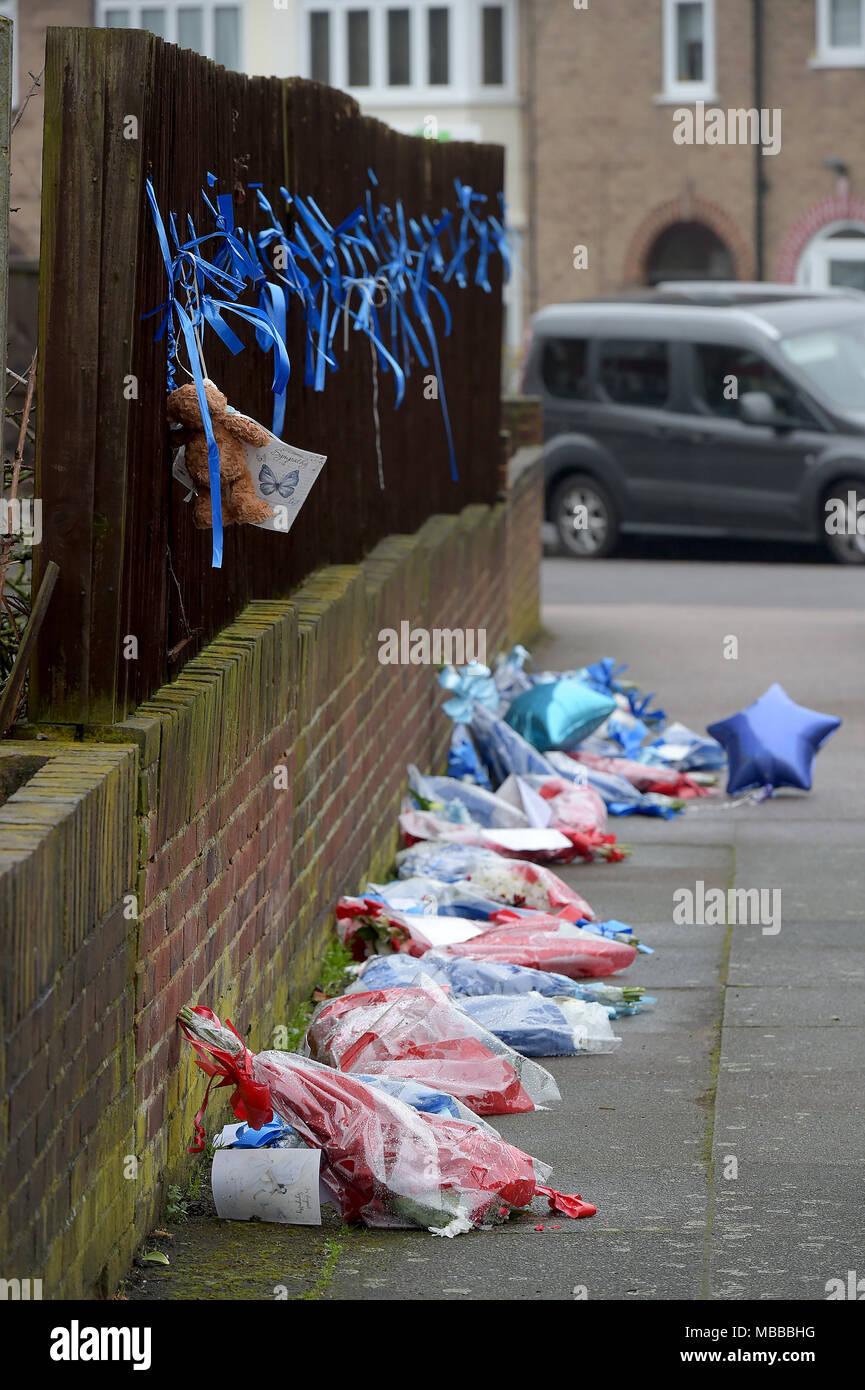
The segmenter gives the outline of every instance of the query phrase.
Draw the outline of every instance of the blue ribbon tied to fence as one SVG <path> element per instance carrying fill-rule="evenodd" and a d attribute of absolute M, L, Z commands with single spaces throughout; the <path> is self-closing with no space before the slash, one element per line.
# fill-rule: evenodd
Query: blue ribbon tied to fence
<path fill-rule="evenodd" d="M 291 300 L 295 300 L 305 327 L 304 381 L 316 391 L 323 391 L 328 372 L 338 370 L 334 339 L 341 321 L 366 338 L 381 370 L 394 376 L 395 408 L 402 402 L 413 359 L 435 372 L 452 477 L 458 479 L 453 436 L 447 406 L 439 346 L 431 306 L 441 315 L 445 336 L 451 332 L 451 313 L 439 284 L 478 285 L 489 294 L 489 257 L 498 254 L 507 279 L 512 263 L 504 200 L 499 194 L 500 217 L 479 214 L 486 197 L 455 180 L 457 212 L 443 210 L 439 220 L 407 218 L 401 201 L 374 209 L 370 187 L 362 204 L 334 227 L 313 200 L 279 190 L 294 219 L 289 236 L 259 184 L 249 184 L 270 224 L 255 234 L 236 225 L 232 195 L 201 193 L 215 230 L 198 237 L 191 217 L 187 218 L 189 237 L 181 243 L 173 213 L 169 217 L 170 237 L 161 215 L 152 182 L 148 176 L 146 192 L 168 280 L 168 298 L 147 316 L 161 315 L 155 338 L 167 337 L 167 388 L 174 389 L 182 340 L 195 388 L 207 443 L 213 526 L 213 567 L 222 565 L 223 541 L 219 456 L 206 396 L 203 339 L 208 329 L 235 355 L 247 346 L 225 319 L 228 313 L 252 326 L 257 347 L 273 354 L 273 434 L 283 435 L 290 364 L 286 341 Z M 207 183 L 212 190 L 218 179 L 208 172 Z M 254 304 L 240 303 L 241 294 L 254 298 Z M 473 276 L 468 258 L 477 251 Z M 379 182 L 369 170 L 371 186 Z"/>

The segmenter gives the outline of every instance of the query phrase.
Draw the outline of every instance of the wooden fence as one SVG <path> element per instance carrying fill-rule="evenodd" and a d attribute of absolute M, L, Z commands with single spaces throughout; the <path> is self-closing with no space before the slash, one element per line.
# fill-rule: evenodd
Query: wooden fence
<path fill-rule="evenodd" d="M 55 559 L 61 573 L 40 638 L 31 679 L 30 718 L 77 724 L 117 721 L 169 678 L 251 599 L 284 596 L 313 568 L 356 561 L 385 534 L 414 531 L 428 515 L 494 499 L 498 488 L 501 266 L 490 257 L 490 294 L 475 285 L 447 292 L 453 331 L 439 334 L 442 373 L 454 434 L 459 480 L 452 482 L 440 406 L 424 397 L 422 368 L 413 370 L 402 406 L 394 411 L 393 378 L 380 379 L 381 444 L 385 490 L 379 488 L 370 349 L 357 333 L 321 394 L 303 385 L 303 330 L 300 316 L 290 308 L 288 345 L 292 368 L 283 438 L 329 458 L 289 537 L 246 527 L 227 527 L 222 570 L 210 568 L 211 533 L 194 529 L 181 485 L 172 480 L 165 414 L 166 344 L 153 341 L 155 320 L 142 318 L 166 298 L 166 277 L 143 186 L 150 173 L 160 207 L 205 229 L 201 194 L 208 170 L 219 178 L 218 192 L 234 189 L 236 221 L 256 232 L 266 226 L 245 184 L 259 181 L 274 198 L 280 185 L 315 200 L 334 226 L 363 201 L 370 167 L 378 178 L 377 199 L 416 217 L 455 207 L 455 177 L 486 195 L 492 212 L 503 183 L 503 151 L 497 147 L 403 136 L 367 116 L 342 92 L 298 79 L 246 78 L 141 31 L 49 28 L 46 60 L 40 301 L 37 495 L 43 500 L 43 535 L 36 571 Z M 270 359 L 257 351 L 253 344 L 235 358 L 211 337 L 207 370 L 239 410 L 270 424 Z M 126 637 L 137 637 L 137 660 L 123 656 Z M 133 375 L 139 399 L 127 400 L 123 382 Z M 130 115 L 138 121 L 138 139 L 125 138 Z"/>

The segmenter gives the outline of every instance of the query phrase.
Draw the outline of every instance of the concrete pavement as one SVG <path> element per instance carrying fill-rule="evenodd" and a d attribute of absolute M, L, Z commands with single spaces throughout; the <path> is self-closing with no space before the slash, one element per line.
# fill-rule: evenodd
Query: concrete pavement
<path fill-rule="evenodd" d="M 565 873 L 603 914 L 632 922 L 658 950 L 638 959 L 627 974 L 659 997 L 655 1011 L 617 1023 L 623 1046 L 612 1056 L 551 1060 L 565 1102 L 559 1111 L 501 1119 L 502 1134 L 554 1164 L 553 1182 L 598 1204 L 592 1220 L 522 1219 L 483 1236 L 432 1242 L 421 1234 L 350 1233 L 325 1299 L 568 1299 L 585 1289 L 588 1299 L 826 1299 L 826 1281 L 865 1267 L 862 1189 L 865 1029 L 863 906 L 865 727 L 861 695 L 865 665 L 862 573 L 834 566 L 613 561 L 593 565 L 550 559 L 544 563 L 546 642 L 536 655 L 553 669 L 615 655 L 667 711 L 698 730 L 751 701 L 777 679 L 798 702 L 841 715 L 845 724 L 819 755 L 813 792 L 733 808 L 703 801 L 670 822 L 636 817 L 614 823 L 619 838 L 635 845 L 626 863 L 575 868 Z M 674 926 L 672 893 L 701 879 L 708 887 L 781 888 L 782 926 L 777 936 L 764 935 L 759 926 Z M 738 638 L 738 659 L 724 659 L 724 641 Z"/>
<path fill-rule="evenodd" d="M 516 1218 L 500 1229 L 448 1241 L 420 1232 L 348 1231 L 329 1213 L 323 1230 L 220 1223 L 207 1214 L 174 1229 L 170 1271 L 152 1271 L 131 1298 L 310 1298 L 328 1300 L 654 1300 L 825 1299 L 827 1281 L 865 1270 L 862 1190 L 865 1024 L 862 886 L 865 725 L 861 698 L 865 645 L 862 573 L 826 565 L 738 564 L 633 559 L 590 564 L 555 559 L 544 563 L 546 642 L 535 651 L 540 662 L 558 669 L 614 655 L 669 713 L 697 729 L 740 708 L 777 679 L 798 702 L 841 715 L 845 724 L 818 756 L 814 792 L 734 807 L 701 800 L 671 822 L 635 817 L 612 825 L 635 852 L 623 864 L 574 867 L 564 872 L 601 914 L 632 922 L 657 953 L 638 957 L 627 976 L 657 996 L 656 1010 L 616 1023 L 623 1045 L 613 1056 L 551 1059 L 564 1100 L 559 1110 L 497 1120 L 504 1136 L 554 1165 L 553 1185 L 597 1203 L 598 1215 L 579 1222 L 539 1215 Z M 673 893 L 699 880 L 708 887 L 781 889 L 782 925 L 778 935 L 764 935 L 759 926 L 674 926 Z M 738 638 L 738 659 L 723 656 L 729 637 Z"/>

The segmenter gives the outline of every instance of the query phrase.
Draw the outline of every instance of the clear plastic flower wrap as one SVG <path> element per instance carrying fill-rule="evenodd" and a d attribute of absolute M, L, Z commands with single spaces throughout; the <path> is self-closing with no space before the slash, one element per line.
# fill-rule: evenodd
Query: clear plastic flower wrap
<path fill-rule="evenodd" d="M 554 1209 L 573 1216 L 594 1215 L 595 1207 L 541 1185 L 550 1168 L 503 1141 L 492 1129 L 472 1122 L 422 1113 L 355 1078 L 291 1053 L 271 1051 L 256 1055 L 249 1051 L 228 1022 L 224 1027 L 210 1009 L 182 1009 L 179 1024 L 196 1051 L 197 1064 L 211 1077 L 196 1124 L 196 1150 L 204 1148 L 203 1114 L 212 1083 L 235 1087 L 232 1102 L 236 1117 L 258 1128 L 275 1114 L 291 1126 L 305 1143 L 321 1151 L 321 1180 L 346 1222 L 362 1221 L 372 1227 L 419 1227 L 450 1236 L 498 1221 L 529 1204 L 536 1194 L 546 1196 Z"/>
<path fill-rule="evenodd" d="M 494 856 L 481 859 L 468 870 L 465 875 L 476 888 L 503 904 L 552 912 L 572 906 L 579 910 L 579 915 L 594 921 L 596 914 L 585 899 L 547 867 L 521 860 Z"/>
<path fill-rule="evenodd" d="M 451 883 L 426 875 L 418 875 L 405 879 L 399 879 L 382 884 L 368 883 L 365 892 L 366 896 L 379 897 L 390 906 L 404 912 L 426 911 L 432 909 L 439 915 L 450 915 L 472 919 L 485 920 L 500 908 L 501 904 L 486 896 L 466 879 Z"/>
<path fill-rule="evenodd" d="M 469 846 L 488 847 L 498 854 L 508 856 L 520 856 L 535 862 L 567 863 L 577 857 L 580 852 L 572 837 L 552 828 L 510 827 L 488 829 L 476 823 L 462 824 L 444 818 L 439 811 L 415 810 L 405 806 L 399 817 L 399 825 L 404 844 L 409 846 L 418 841 L 451 842 Z M 466 810 L 458 803 L 450 803 L 462 810 Z"/>
<path fill-rule="evenodd" d="M 527 662 L 531 660 L 530 654 L 524 646 L 517 644 L 506 654 L 501 652 L 496 659 L 493 672 L 493 680 L 499 695 L 499 713 L 504 713 L 517 695 L 532 687 L 532 679 L 524 669 Z"/>
<path fill-rule="evenodd" d="M 551 971 L 542 971 L 504 961 L 442 955 L 439 951 L 430 951 L 418 962 L 415 958 L 402 954 L 370 957 L 360 969 L 357 978 L 344 992 L 352 993 L 410 985 L 417 977 L 419 968 L 462 1004 L 466 997 L 497 995 L 510 996 L 537 993 L 545 997 L 569 998 L 602 1004 L 611 1017 L 634 1014 L 652 1007 L 656 1001 L 640 986 L 621 986 L 599 981 L 577 981 Z"/>
<path fill-rule="evenodd" d="M 498 994 L 507 995 L 527 994 L 533 991 L 549 996 L 569 996 L 579 999 L 581 987 L 567 977 L 496 961 L 444 956 L 437 951 L 430 951 L 420 960 L 404 954 L 371 957 L 362 966 L 357 977 L 344 992 L 352 993 L 410 985 L 417 977 L 419 970 L 456 997 Z"/>
<path fill-rule="evenodd" d="M 556 919 L 564 919 L 592 933 L 635 946 L 640 953 L 654 954 L 654 950 L 635 936 L 632 926 L 615 919 L 609 919 L 605 921 L 590 921 L 584 918 L 573 908 L 566 907 L 553 914 L 534 914 L 522 909 L 503 909 L 491 915 L 488 921 L 489 927 L 509 921 L 519 921 L 534 918 L 535 925 L 540 925 L 539 917 L 544 916 L 551 929 L 555 924 Z"/>
<path fill-rule="evenodd" d="M 613 862 L 623 859 L 629 851 L 617 845 L 615 834 L 605 833 L 607 809 L 603 799 L 596 789 L 589 785 L 579 785 L 563 777 L 542 778 L 532 777 L 527 780 L 549 806 L 551 816 L 550 825 L 567 836 L 581 856 L 588 861 L 598 857 Z"/>
<path fill-rule="evenodd" d="M 398 1076 L 356 1074 L 359 1081 L 404 1103 L 421 1113 L 462 1120 L 493 1134 L 498 1133 L 489 1122 L 471 1110 L 459 1100 L 440 1088 L 427 1085 Z"/>
<path fill-rule="evenodd" d="M 461 1005 L 471 1016 L 515 1050 L 526 1056 L 539 1057 L 585 1053 L 610 1053 L 617 1049 L 621 1040 L 613 1034 L 608 1014 L 603 1005 L 565 997 L 551 998 L 532 992 L 519 995 L 489 995 L 462 999 Z"/>
<path fill-rule="evenodd" d="M 358 1075 L 356 1079 L 373 1088 L 399 1100 L 422 1113 L 463 1120 L 492 1133 L 497 1133 L 488 1121 L 477 1115 L 455 1098 L 441 1090 L 399 1077 Z M 251 1148 L 268 1147 L 285 1148 L 310 1147 L 279 1117 L 257 1129 L 253 1129 L 245 1122 L 233 1127 L 236 1132 L 232 1140 L 223 1137 L 226 1131 L 216 1137 L 215 1143 L 220 1147 L 236 1147 Z M 397 957 L 402 961 L 409 958 Z"/>
<path fill-rule="evenodd" d="M 344 995 L 319 1005 L 306 1032 L 310 1055 L 342 1071 L 399 1076 L 442 1088 L 481 1115 L 519 1113 L 556 1104 L 561 1096 L 550 1073 L 513 1051 L 456 1005 L 434 981 L 420 973 L 411 986 Z"/>
<path fill-rule="evenodd" d="M 640 793 L 626 777 L 577 762 L 569 754 L 552 753 L 551 758 L 563 776 L 569 776 L 569 768 L 577 766 L 584 768 L 590 787 L 597 791 L 603 800 L 609 814 L 616 816 L 640 814 L 670 819 L 686 805 L 684 800 L 665 796 L 654 792 Z"/>
<path fill-rule="evenodd" d="M 411 763 L 408 767 L 409 790 L 420 808 L 426 810 L 435 810 L 439 804 L 457 802 L 467 811 L 473 822 L 488 828 L 519 828 L 528 826 L 528 818 L 521 810 L 481 787 L 449 777 L 427 776 L 420 773 L 416 766 Z"/>
<path fill-rule="evenodd" d="M 422 875 L 430 876 L 445 882 L 452 882 L 469 877 L 471 870 L 482 862 L 491 860 L 498 861 L 500 857 L 491 849 L 443 841 L 422 841 L 396 852 L 397 875 L 402 879 Z"/>
<path fill-rule="evenodd" d="M 443 946 L 438 953 L 448 957 L 464 957 L 504 961 L 541 970 L 549 970 L 574 978 L 601 978 L 628 967 L 636 957 L 637 950 L 635 946 L 597 935 L 559 919 L 540 914 L 539 919 L 525 918 L 518 923 L 495 926 L 470 941 Z"/>
<path fill-rule="evenodd" d="M 640 793 L 652 792 L 675 798 L 689 799 L 709 795 L 708 790 L 686 774 L 674 769 L 650 765 L 630 758 L 614 756 L 608 757 L 581 750 L 571 755 L 574 760 L 597 772 L 608 773 L 625 778 Z"/>
<path fill-rule="evenodd" d="M 552 823 L 583 831 L 603 831 L 607 821 L 607 811 L 603 799 L 598 792 L 589 785 L 578 785 L 568 779 L 555 776 L 542 779 L 535 777 L 528 779 L 529 783 L 548 804 L 552 815 Z"/>
<path fill-rule="evenodd" d="M 682 771 L 715 771 L 725 769 L 727 761 L 725 750 L 717 740 L 710 736 L 695 732 L 682 723 L 675 721 L 666 726 L 662 735 L 644 748 L 643 755 L 653 762 L 662 763 Z"/>
<path fill-rule="evenodd" d="M 489 773 L 493 786 L 498 787 L 511 774 L 523 775 L 534 773 L 548 775 L 553 773 L 552 764 L 502 718 L 475 701 L 472 707 L 469 723 L 476 744 Z"/>
<path fill-rule="evenodd" d="M 490 791 L 491 786 L 488 774 L 482 763 L 468 728 L 463 723 L 456 723 L 451 734 L 448 756 L 447 773 L 450 778 L 470 783 L 474 783 Z"/>
<path fill-rule="evenodd" d="M 417 958 L 436 946 L 469 939 L 483 930 L 483 924 L 449 915 L 441 916 L 429 913 L 404 912 L 373 896 L 345 897 L 339 899 L 336 907 L 337 929 L 341 941 L 351 952 L 354 960 L 363 960 L 368 954 L 387 954 L 393 951 L 403 951 Z"/>
<path fill-rule="evenodd" d="M 519 857 L 538 863 L 569 863 L 579 858 L 587 862 L 599 858 L 614 862 L 623 859 L 628 851 L 616 845 L 616 835 L 598 830 L 590 821 L 605 820 L 606 810 L 600 797 L 590 787 L 575 787 L 572 792 L 557 796 L 549 825 L 545 827 L 507 826 L 487 828 L 476 822 L 460 821 L 445 808 L 425 810 L 404 809 L 398 819 L 404 843 L 409 846 L 420 841 L 451 842 L 470 846 L 487 847 L 506 857 Z M 468 816 L 465 806 L 453 801 L 447 806 Z M 562 786 L 568 785 L 558 778 Z"/>

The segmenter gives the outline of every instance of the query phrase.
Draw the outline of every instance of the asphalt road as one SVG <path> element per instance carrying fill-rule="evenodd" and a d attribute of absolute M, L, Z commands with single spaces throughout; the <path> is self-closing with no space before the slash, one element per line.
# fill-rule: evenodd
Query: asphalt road
<path fill-rule="evenodd" d="M 564 1101 L 559 1110 L 498 1119 L 503 1135 L 553 1165 L 552 1184 L 597 1203 L 597 1216 L 576 1222 L 540 1214 L 517 1217 L 501 1228 L 448 1240 L 420 1232 L 345 1230 L 327 1209 L 323 1229 L 218 1222 L 208 1215 L 175 1231 L 169 1271 L 152 1274 L 130 1297 L 195 1299 L 452 1300 L 824 1300 L 828 1281 L 865 1273 L 863 1204 L 865 1011 L 863 920 L 865 725 L 862 700 L 865 636 L 862 572 L 778 555 L 735 561 L 723 547 L 704 547 L 695 559 L 672 561 L 650 553 L 594 563 L 550 559 L 543 566 L 545 641 L 535 649 L 540 663 L 563 669 L 613 655 L 668 712 L 696 729 L 734 712 L 778 680 L 799 703 L 841 715 L 844 725 L 819 754 L 813 791 L 739 806 L 704 799 L 671 822 L 636 817 L 612 823 L 634 854 L 622 864 L 574 867 L 564 872 L 603 916 L 628 920 L 657 952 L 639 958 L 626 974 L 657 997 L 656 1010 L 617 1023 L 622 1048 L 610 1056 L 551 1059 Z M 674 926 L 672 894 L 699 881 L 708 887 L 781 890 L 781 930 L 769 936 L 758 925 Z M 730 636 L 738 640 L 738 656 L 726 659 Z"/>

